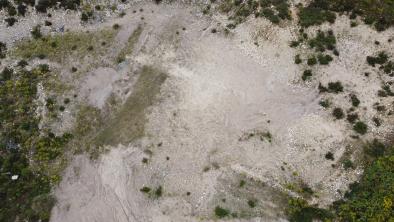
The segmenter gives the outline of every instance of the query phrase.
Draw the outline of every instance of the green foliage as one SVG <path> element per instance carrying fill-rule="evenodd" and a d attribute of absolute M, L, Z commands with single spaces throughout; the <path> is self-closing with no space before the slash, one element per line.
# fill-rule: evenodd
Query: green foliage
<path fill-rule="evenodd" d="M 327 32 L 325 32 L 319 31 L 317 35 L 313 38 L 308 41 L 309 46 L 317 51 L 322 52 L 326 50 L 334 50 L 335 48 L 336 43 L 336 39 L 332 31 L 331 30 Z"/>
<path fill-rule="evenodd" d="M 324 221 L 325 219 L 329 219 L 333 218 L 333 217 L 332 213 L 327 210 L 318 208 L 308 205 L 308 203 L 304 200 L 300 198 L 290 198 L 288 204 L 287 214 L 288 214 L 290 222 L 312 222 L 316 220 L 320 220 Z"/>
<path fill-rule="evenodd" d="M 320 105 L 325 108 L 331 107 L 330 106 L 330 101 L 327 99 L 323 100 L 322 99 L 319 103 L 319 105 Z"/>
<path fill-rule="evenodd" d="M 221 2 L 219 8 L 221 12 L 228 13 L 233 12 L 234 16 L 229 17 L 237 23 L 244 21 L 247 17 L 253 14 L 257 17 L 260 16 L 266 18 L 273 23 L 276 24 L 283 20 L 291 20 L 290 6 L 287 0 L 250 0 L 246 1 L 234 0 L 225 0 Z"/>
<path fill-rule="evenodd" d="M 252 208 L 256 207 L 256 202 L 258 201 L 254 200 L 248 200 L 248 202 L 247 202 L 249 207 Z"/>
<path fill-rule="evenodd" d="M 28 59 L 36 57 L 40 55 L 44 55 L 50 59 L 59 62 L 64 62 L 68 57 L 82 58 L 88 54 L 92 55 L 105 53 L 105 47 L 101 46 L 102 40 L 109 41 L 113 39 L 117 31 L 112 29 L 104 29 L 97 32 L 67 32 L 61 35 L 43 36 L 40 34 L 33 34 L 37 37 L 32 40 L 27 40 L 16 43 L 16 48 L 11 53 L 11 55 Z M 89 51 L 89 46 L 93 46 L 94 51 Z"/>
<path fill-rule="evenodd" d="M 316 4 L 311 4 L 307 7 L 303 8 L 300 9 L 299 14 L 299 22 L 301 26 L 306 27 L 312 26 L 315 25 L 320 25 L 326 22 L 334 23 L 336 18 L 336 14 L 332 12 L 324 9 L 315 5 Z"/>
<path fill-rule="evenodd" d="M 7 49 L 6 44 L 2 42 L 0 42 L 0 59 L 2 59 L 6 57 L 6 53 Z"/>
<path fill-rule="evenodd" d="M 35 28 L 34 26 L 31 32 L 31 34 L 34 39 L 38 39 L 42 37 L 41 29 L 40 25 L 36 25 Z"/>
<path fill-rule="evenodd" d="M 358 133 L 362 135 L 364 135 L 367 131 L 368 127 L 367 126 L 364 122 L 359 121 L 353 126 L 353 130 Z"/>
<path fill-rule="evenodd" d="M 347 120 L 349 123 L 353 123 L 359 118 L 357 113 L 351 113 L 347 115 Z"/>
<path fill-rule="evenodd" d="M 343 87 L 341 82 L 337 81 L 338 82 L 329 82 L 328 85 L 328 92 L 332 93 L 336 93 L 343 92 Z"/>
<path fill-rule="evenodd" d="M 381 52 L 376 56 L 367 56 L 367 58 L 366 59 L 368 64 L 374 67 L 377 64 L 382 65 L 388 61 L 388 55 L 383 51 Z"/>
<path fill-rule="evenodd" d="M 334 208 L 340 221 L 392 221 L 394 218 L 394 191 L 393 187 L 394 181 L 394 155 L 391 154 L 384 157 L 379 157 L 371 164 L 367 166 L 360 181 L 350 185 L 350 191 L 346 193 L 344 199 L 334 203 Z"/>
<path fill-rule="evenodd" d="M 221 206 L 216 206 L 214 210 L 215 215 L 219 218 L 223 218 L 230 215 L 230 211 L 226 209 L 219 207 Z"/>
<path fill-rule="evenodd" d="M 48 65 L 41 65 L 34 68 L 30 71 L 20 68 L 14 70 L 10 68 L 6 68 L 1 72 L 0 89 L 0 118 L 2 122 L 0 129 L 0 194 L 2 201 L 0 208 L 0 221 L 15 221 L 17 217 L 23 221 L 48 221 L 53 200 L 50 195 L 51 185 L 55 178 L 45 170 L 50 161 L 62 154 L 63 148 L 71 137 L 70 133 L 62 136 L 56 136 L 50 132 L 44 137 L 38 128 L 39 120 L 36 113 L 37 106 L 35 102 L 37 98 L 37 84 L 44 81 L 50 74 Z M 11 179 L 12 174 L 19 177 L 15 180 Z"/>
<path fill-rule="evenodd" d="M 351 93 L 350 97 L 352 105 L 352 106 L 357 107 L 359 106 L 360 102 L 360 101 L 357 97 L 356 95 L 352 94 Z"/>
<path fill-rule="evenodd" d="M 332 160 L 333 162 L 334 158 L 334 154 L 331 152 L 327 152 L 325 155 L 325 159 L 330 160 Z"/>
<path fill-rule="evenodd" d="M 303 73 L 302 78 L 303 81 L 309 80 L 312 76 L 312 71 L 308 69 L 309 70 L 305 70 Z"/>
<path fill-rule="evenodd" d="M 319 54 L 317 58 L 318 58 L 319 63 L 322 65 L 327 65 L 334 59 L 329 55 L 327 55 Z"/>
<path fill-rule="evenodd" d="M 295 64 L 299 64 L 302 63 L 302 59 L 301 59 L 299 54 L 298 53 L 295 57 L 295 61 L 294 59 Z"/>
<path fill-rule="evenodd" d="M 337 107 L 336 109 L 335 107 L 332 113 L 333 116 L 337 119 L 343 119 L 345 114 L 344 113 L 342 109 Z"/>
<path fill-rule="evenodd" d="M 152 188 L 148 187 L 145 186 L 141 188 L 140 191 L 144 193 L 148 193 L 152 190 L 150 189 Z"/>
<path fill-rule="evenodd" d="M 317 60 L 315 56 L 311 56 L 313 57 L 309 57 L 307 60 L 307 64 L 310 66 L 316 65 L 317 64 Z"/>
<path fill-rule="evenodd" d="M 314 0 L 306 7 L 300 9 L 299 15 L 300 19 L 300 25 L 305 26 L 319 25 L 326 21 L 333 23 L 336 17 L 334 12 L 338 12 L 340 13 L 347 12 L 351 18 L 355 18 L 357 14 L 363 18 L 365 23 L 372 25 L 379 31 L 383 31 L 394 24 L 394 5 L 392 0 L 369 0 L 365 1 L 347 0 Z"/>

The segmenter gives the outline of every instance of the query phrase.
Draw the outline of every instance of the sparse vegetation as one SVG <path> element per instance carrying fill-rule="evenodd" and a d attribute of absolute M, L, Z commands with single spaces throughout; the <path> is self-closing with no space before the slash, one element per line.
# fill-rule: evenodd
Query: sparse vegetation
<path fill-rule="evenodd" d="M 362 135 L 363 135 L 367 132 L 367 128 L 368 128 L 366 124 L 364 122 L 360 121 L 358 121 L 358 123 L 357 121 L 353 127 L 353 130 L 358 133 Z"/>
<path fill-rule="evenodd" d="M 332 113 L 333 115 L 336 119 L 343 119 L 344 117 L 344 113 L 342 109 L 337 107 L 336 109 L 335 107 Z"/>
<path fill-rule="evenodd" d="M 223 218 L 228 216 L 230 215 L 230 211 L 226 209 L 219 207 L 221 206 L 216 206 L 214 211 L 215 215 L 219 218 Z"/>
<path fill-rule="evenodd" d="M 76 57 L 82 57 L 93 53 L 88 50 L 89 46 L 93 46 L 96 53 L 104 53 L 104 48 L 100 44 L 101 40 L 110 40 L 114 38 L 116 31 L 109 29 L 105 29 L 99 32 L 81 33 L 67 32 L 62 35 L 46 36 L 42 38 L 42 34 L 36 34 L 40 31 L 34 32 L 35 39 L 31 40 L 23 41 L 16 44 L 16 48 L 10 54 L 16 57 L 21 57 L 25 59 L 29 59 L 41 55 L 43 55 L 54 61 L 59 62 L 63 62 L 71 56 Z M 52 43 L 56 43 L 56 47 L 52 47 Z M 91 43 L 92 45 L 88 45 Z"/>
<path fill-rule="evenodd" d="M 312 71 L 308 69 L 309 70 L 305 70 L 303 73 L 302 78 L 303 81 L 309 80 L 312 76 Z"/>
<path fill-rule="evenodd" d="M 37 83 L 46 81 L 50 74 L 49 67 L 42 65 L 33 68 L 31 71 L 20 68 L 16 69 L 6 68 L 1 72 L 0 87 L 0 99 L 2 102 L 0 106 L 0 116 L 2 120 L 2 126 L 0 130 L 0 178 L 1 182 L 0 191 L 2 198 L 2 203 L 0 207 L 0 221 L 15 221 L 17 217 L 21 220 L 34 221 L 46 221 L 49 219 L 50 211 L 54 202 L 50 192 L 52 185 L 57 183 L 59 179 L 58 172 L 59 168 L 50 164 L 62 154 L 64 146 L 68 143 L 72 136 L 68 134 L 57 136 L 50 132 L 45 133 L 45 129 L 38 129 L 39 118 L 36 114 L 37 104 L 34 102 L 37 97 Z"/>

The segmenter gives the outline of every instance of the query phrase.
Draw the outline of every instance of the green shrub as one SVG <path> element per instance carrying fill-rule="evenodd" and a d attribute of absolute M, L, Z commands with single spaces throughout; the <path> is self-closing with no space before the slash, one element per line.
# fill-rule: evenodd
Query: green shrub
<path fill-rule="evenodd" d="M 295 57 L 295 64 L 299 64 L 303 62 L 302 61 L 299 54 L 298 53 Z"/>
<path fill-rule="evenodd" d="M 42 37 L 41 29 L 40 25 L 36 25 L 35 28 L 34 26 L 31 32 L 31 34 L 34 39 L 38 39 Z"/>
<path fill-rule="evenodd" d="M 248 200 L 248 202 L 247 202 L 250 208 L 252 208 L 256 207 L 256 202 L 258 201 L 254 200 Z"/>
<path fill-rule="evenodd" d="M 359 118 L 357 113 L 352 113 L 347 115 L 347 120 L 349 123 L 353 123 Z"/>
<path fill-rule="evenodd" d="M 334 161 L 334 154 L 331 152 L 327 152 L 325 155 L 325 159 Z"/>
<path fill-rule="evenodd" d="M 353 162 L 349 159 L 345 159 L 342 164 L 343 164 L 343 166 L 345 170 L 350 169 L 354 167 Z"/>
<path fill-rule="evenodd" d="M 325 108 L 328 108 L 330 105 L 330 103 L 328 99 L 324 99 L 326 100 L 322 100 L 319 102 L 319 106 L 320 105 Z"/>
<path fill-rule="evenodd" d="M 320 25 L 326 22 L 334 23 L 336 18 L 336 15 L 332 12 L 310 5 L 310 6 L 303 8 L 301 8 L 298 15 L 299 15 L 299 22 L 301 26 L 306 27 L 312 26 L 315 25 Z"/>
<path fill-rule="evenodd" d="M 308 69 L 309 70 L 306 70 L 304 71 L 302 76 L 302 80 L 305 81 L 311 78 L 312 76 L 312 71 Z"/>
<path fill-rule="evenodd" d="M 359 106 L 360 102 L 360 101 L 357 97 L 356 95 L 352 94 L 351 93 L 350 97 L 352 105 L 352 106 L 357 107 Z"/>
<path fill-rule="evenodd" d="M 388 55 L 384 52 L 383 51 L 379 53 L 376 57 L 374 56 L 367 56 L 367 58 L 366 59 L 368 64 L 374 67 L 377 64 L 382 65 L 388 61 Z"/>
<path fill-rule="evenodd" d="M 393 187 L 394 181 L 394 155 L 390 155 L 378 158 L 369 165 L 367 165 L 360 181 L 349 185 L 350 191 L 345 193 L 345 198 L 339 201 L 334 202 L 333 207 L 338 217 L 338 221 L 391 221 L 394 217 L 394 207 L 393 203 L 394 191 Z"/>
<path fill-rule="evenodd" d="M 338 82 L 329 82 L 328 85 L 328 92 L 332 93 L 336 93 L 343 92 L 343 87 L 341 82 L 337 81 Z"/>
<path fill-rule="evenodd" d="M 317 60 L 316 57 L 312 56 L 313 57 L 309 57 L 307 61 L 307 64 L 310 66 L 316 65 L 317 64 Z"/>
<path fill-rule="evenodd" d="M 6 57 L 6 53 L 7 49 L 6 44 L 0 41 L 0 59 L 1 59 Z"/>
<path fill-rule="evenodd" d="M 342 109 L 337 107 L 338 108 L 334 108 L 332 114 L 336 119 L 343 119 L 344 117 L 344 113 Z"/>
<path fill-rule="evenodd" d="M 367 128 L 368 128 L 366 124 L 363 122 L 359 121 L 353 126 L 353 130 L 358 133 L 362 135 L 363 135 L 367 132 Z"/>
<path fill-rule="evenodd" d="M 313 38 L 308 41 L 309 46 L 317 51 L 322 52 L 326 50 L 334 50 L 335 48 L 336 43 L 336 39 L 332 31 L 331 30 L 327 32 L 325 32 L 319 31 L 317 35 Z"/>
<path fill-rule="evenodd" d="M 334 59 L 329 55 L 327 55 L 319 54 L 317 58 L 318 58 L 319 63 L 322 65 L 327 65 Z"/>
<path fill-rule="evenodd" d="M 327 210 L 318 208 L 308 205 L 308 203 L 304 200 L 300 198 L 290 198 L 289 200 L 287 212 L 289 219 L 290 222 L 312 222 L 318 220 L 323 221 L 328 220 L 334 217 L 331 212 Z"/>
<path fill-rule="evenodd" d="M 145 186 L 141 188 L 140 191 L 144 193 L 148 193 L 152 190 L 150 189 L 152 188 L 148 187 Z"/>
<path fill-rule="evenodd" d="M 222 208 L 218 206 L 216 206 L 214 211 L 215 215 L 219 218 L 223 218 L 226 217 L 230 215 L 230 211 L 226 209 Z"/>

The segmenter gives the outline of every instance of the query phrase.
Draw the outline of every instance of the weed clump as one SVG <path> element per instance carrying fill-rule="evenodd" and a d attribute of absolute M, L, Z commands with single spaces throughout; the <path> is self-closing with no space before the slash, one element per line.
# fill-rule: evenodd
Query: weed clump
<path fill-rule="evenodd" d="M 355 123 L 353 127 L 353 130 L 359 134 L 363 135 L 367 133 L 368 126 L 363 122 L 361 121 L 359 121 Z"/>
<path fill-rule="evenodd" d="M 332 113 L 333 116 L 337 119 L 343 119 L 344 117 L 344 113 L 342 109 L 337 107 L 336 109 L 335 107 Z"/>
<path fill-rule="evenodd" d="M 302 78 L 303 81 L 309 80 L 312 76 L 312 71 L 308 69 L 309 70 L 305 70 L 303 73 Z"/>
<path fill-rule="evenodd" d="M 215 215 L 219 218 L 223 218 L 228 216 L 230 215 L 230 211 L 226 209 L 219 207 L 221 206 L 216 206 L 214 210 Z"/>

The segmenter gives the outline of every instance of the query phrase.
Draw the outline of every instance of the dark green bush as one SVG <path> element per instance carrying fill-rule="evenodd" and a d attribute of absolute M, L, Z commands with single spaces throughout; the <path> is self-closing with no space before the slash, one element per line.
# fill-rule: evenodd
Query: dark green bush
<path fill-rule="evenodd" d="M 298 53 L 295 57 L 295 64 L 299 64 L 303 62 L 302 61 L 299 54 Z"/>
<path fill-rule="evenodd" d="M 0 59 L 1 59 L 6 57 L 6 53 L 7 49 L 6 44 L 0 41 Z"/>
<path fill-rule="evenodd" d="M 31 32 L 31 34 L 34 39 L 38 39 L 42 37 L 41 29 L 40 25 L 38 25 L 34 27 L 33 28 Z"/>
<path fill-rule="evenodd" d="M 301 26 L 306 27 L 312 26 L 315 25 L 320 25 L 326 22 L 334 23 L 336 18 L 336 17 L 335 13 L 310 5 L 310 6 L 303 8 L 300 9 L 299 14 L 299 22 Z"/>
<path fill-rule="evenodd" d="M 216 206 L 214 211 L 215 215 L 219 218 L 223 218 L 230 215 L 230 211 L 226 209 L 219 207 L 221 206 Z"/>
<path fill-rule="evenodd" d="M 317 60 L 316 57 L 312 56 L 313 57 L 309 57 L 307 60 L 307 64 L 310 66 L 316 65 L 317 64 Z"/>
<path fill-rule="evenodd" d="M 364 135 L 367 131 L 368 127 L 367 126 L 364 122 L 359 121 L 353 126 L 353 130 L 358 133 L 362 135 Z"/>
<path fill-rule="evenodd" d="M 366 59 L 368 64 L 374 67 L 377 64 L 382 65 L 388 61 L 388 55 L 384 52 L 383 51 L 379 53 L 376 57 L 374 56 L 367 56 L 367 58 Z"/>
<path fill-rule="evenodd" d="M 317 57 L 320 64 L 323 65 L 327 65 L 334 59 L 329 55 L 327 55 L 319 54 Z"/>
<path fill-rule="evenodd" d="M 325 159 L 334 161 L 334 154 L 331 152 L 327 152 L 325 155 Z"/>
<path fill-rule="evenodd" d="M 337 81 L 338 82 L 329 82 L 328 85 L 328 92 L 332 93 L 336 93 L 343 92 L 343 87 L 341 82 Z"/>
<path fill-rule="evenodd" d="M 332 114 L 336 119 L 343 119 L 344 117 L 344 113 L 342 109 L 337 107 L 338 108 L 334 108 Z"/>
<path fill-rule="evenodd" d="M 18 20 L 13 17 L 8 17 L 10 18 L 7 18 L 4 20 L 7 24 L 7 26 L 13 26 L 17 21 Z"/>
<path fill-rule="evenodd" d="M 309 70 L 306 70 L 304 71 L 302 76 L 302 80 L 305 81 L 311 78 L 312 76 L 312 71 L 308 69 Z"/>
<path fill-rule="evenodd" d="M 359 106 L 360 102 L 360 101 L 355 94 L 351 94 L 350 97 L 352 105 L 352 106 L 357 107 Z"/>
<path fill-rule="evenodd" d="M 351 113 L 347 115 L 347 120 L 349 123 L 353 123 L 359 118 L 357 113 Z"/>

